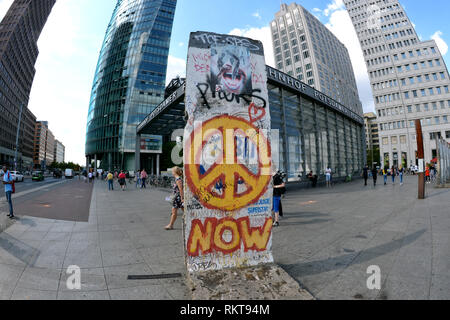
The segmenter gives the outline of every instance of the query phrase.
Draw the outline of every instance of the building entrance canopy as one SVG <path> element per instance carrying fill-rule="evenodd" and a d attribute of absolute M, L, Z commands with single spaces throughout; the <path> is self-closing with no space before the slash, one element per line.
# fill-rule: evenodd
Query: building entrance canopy
<path fill-rule="evenodd" d="M 185 107 L 184 103 L 185 89 L 185 85 L 183 84 L 160 104 L 153 112 L 149 114 L 143 122 L 138 125 L 137 130 L 138 135 L 146 134 L 165 135 L 171 135 L 173 131 L 184 128 L 186 123 L 185 118 Z M 274 85 L 283 87 L 309 97 L 360 124 L 364 123 L 363 115 L 359 115 L 339 103 L 313 88 L 288 75 L 266 65 L 268 79 L 268 83 Z"/>

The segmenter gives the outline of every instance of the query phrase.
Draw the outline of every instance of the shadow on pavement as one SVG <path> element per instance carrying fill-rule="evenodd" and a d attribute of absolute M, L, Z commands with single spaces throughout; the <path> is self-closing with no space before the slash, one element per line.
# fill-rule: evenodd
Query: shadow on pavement
<path fill-rule="evenodd" d="M 10 254 L 27 265 L 34 265 L 40 253 L 40 250 L 36 249 L 21 241 L 3 232 L 0 236 L 0 248 L 2 248 Z"/>
<path fill-rule="evenodd" d="M 313 261 L 297 264 L 280 265 L 285 271 L 294 276 L 305 276 L 318 274 L 339 269 L 343 269 L 354 264 L 355 258 L 364 253 L 364 259 L 359 259 L 358 263 L 368 261 L 372 259 L 392 252 L 414 242 L 423 235 L 427 231 L 423 229 L 397 240 L 392 241 L 382 245 L 364 250 L 322 260 Z"/>

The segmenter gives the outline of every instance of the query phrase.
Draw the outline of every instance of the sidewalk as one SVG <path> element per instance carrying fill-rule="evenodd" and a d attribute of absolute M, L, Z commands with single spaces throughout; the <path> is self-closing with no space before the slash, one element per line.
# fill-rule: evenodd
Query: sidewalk
<path fill-rule="evenodd" d="M 154 189 L 140 190 L 133 187 L 123 193 L 117 184 L 114 192 L 108 192 L 106 182 L 96 181 L 93 191 L 89 218 L 89 222 L 76 222 L 49 220 L 39 218 L 23 217 L 0 235 L 0 299 L 165 299 L 189 299 L 188 290 L 184 283 L 184 276 L 180 278 L 147 280 L 127 280 L 128 275 L 156 275 L 174 273 L 184 273 L 184 263 L 182 242 L 181 219 L 177 221 L 175 231 L 166 231 L 162 228 L 168 223 L 170 206 L 165 200 L 167 192 Z M 72 265 L 81 267 L 81 290 L 68 290 L 66 284 L 68 277 L 65 270 Z"/>

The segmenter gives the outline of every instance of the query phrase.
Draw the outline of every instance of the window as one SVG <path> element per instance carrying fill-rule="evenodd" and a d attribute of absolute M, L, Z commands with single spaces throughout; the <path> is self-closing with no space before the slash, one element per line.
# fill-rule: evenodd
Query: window
<path fill-rule="evenodd" d="M 405 99 L 409 99 L 409 92 L 404 92 Z"/>
<path fill-rule="evenodd" d="M 410 76 L 409 81 L 410 84 L 414 84 L 414 79 L 415 78 L 411 77 Z"/>
<path fill-rule="evenodd" d="M 382 140 L 383 145 L 388 145 L 389 143 L 389 141 L 387 137 L 383 137 Z M 449 134 L 450 137 L 450 131 L 448 132 Z"/>
<path fill-rule="evenodd" d="M 429 88 L 429 93 L 430 95 L 434 95 L 434 89 L 433 88 Z"/>
<path fill-rule="evenodd" d="M 426 81 L 430 81 L 430 77 L 429 74 L 425 74 L 425 77 Z"/>
<path fill-rule="evenodd" d="M 416 112 L 421 112 L 421 110 L 420 105 L 416 105 Z"/>
<path fill-rule="evenodd" d="M 429 111 L 429 105 L 430 104 L 426 103 L 424 105 L 424 110 L 425 112 Z"/>
<path fill-rule="evenodd" d="M 398 144 L 398 137 L 396 136 L 392 136 L 391 139 L 391 144 L 394 145 Z"/>
<path fill-rule="evenodd" d="M 423 82 L 422 77 L 420 74 L 418 77 L 417 75 L 417 79 L 418 83 L 422 83 Z"/>
<path fill-rule="evenodd" d="M 442 94 L 442 92 L 441 87 L 436 87 L 437 93 L 438 94 Z"/>
<path fill-rule="evenodd" d="M 400 136 L 400 144 L 406 144 L 406 137 L 407 136 L 404 135 Z"/>
<path fill-rule="evenodd" d="M 412 113 L 412 106 L 410 105 L 408 106 L 407 107 L 408 113 Z"/>
<path fill-rule="evenodd" d="M 433 73 L 432 75 L 434 80 L 438 80 L 438 77 L 436 73 Z"/>
<path fill-rule="evenodd" d="M 413 91 L 413 97 L 416 98 L 418 97 L 417 90 L 413 90 L 412 93 Z"/>
<path fill-rule="evenodd" d="M 409 64 L 405 65 L 405 67 L 406 71 L 410 71 L 411 69 Z"/>
<path fill-rule="evenodd" d="M 444 80 L 446 79 L 444 72 L 440 72 L 441 79 Z"/>
<path fill-rule="evenodd" d="M 441 66 L 441 63 L 439 59 L 436 59 L 435 62 L 437 66 Z"/>
<path fill-rule="evenodd" d="M 448 117 L 449 116 L 445 115 L 443 117 L 443 123 L 448 123 Z"/>
<path fill-rule="evenodd" d="M 397 66 L 397 72 L 400 73 L 402 72 L 402 66 Z"/>

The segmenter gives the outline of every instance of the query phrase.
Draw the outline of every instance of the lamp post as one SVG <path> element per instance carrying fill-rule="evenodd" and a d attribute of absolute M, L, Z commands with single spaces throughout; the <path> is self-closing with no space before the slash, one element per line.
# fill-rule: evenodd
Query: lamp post
<path fill-rule="evenodd" d="M 21 104 L 20 107 L 19 117 L 17 129 L 16 134 L 16 143 L 14 161 L 14 170 L 17 171 L 18 154 L 19 142 L 19 137 L 20 131 L 21 121 L 23 110 L 23 104 Z"/>

